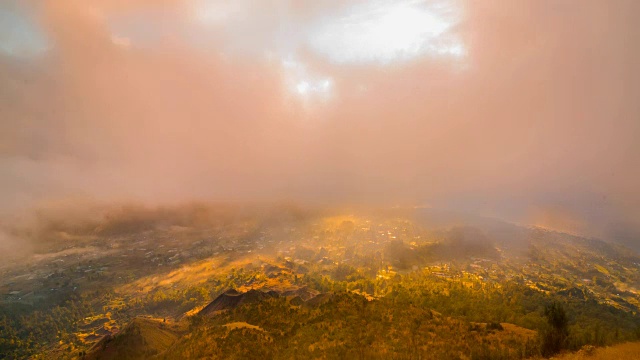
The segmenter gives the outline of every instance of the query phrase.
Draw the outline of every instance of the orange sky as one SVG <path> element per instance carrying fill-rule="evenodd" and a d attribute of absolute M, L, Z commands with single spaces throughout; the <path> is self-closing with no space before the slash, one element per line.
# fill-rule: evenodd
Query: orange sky
<path fill-rule="evenodd" d="M 637 159 L 640 154 L 640 47 L 636 18 L 640 4 L 632 0 L 601 1 L 511 0 L 473 1 L 300 1 L 76 0 L 26 1 L 3 2 L 0 12 L 0 60 L 0 196 L 5 214 L 47 200 L 70 197 L 157 202 L 199 199 L 270 200 L 388 204 L 427 204 L 489 214 L 522 222 L 562 227 L 560 218 L 570 218 L 571 227 L 605 237 L 632 234 L 640 227 L 640 167 Z"/>

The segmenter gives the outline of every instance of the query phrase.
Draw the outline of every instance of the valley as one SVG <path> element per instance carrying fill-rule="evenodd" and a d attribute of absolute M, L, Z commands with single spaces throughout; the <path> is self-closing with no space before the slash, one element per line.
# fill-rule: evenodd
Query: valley
<path fill-rule="evenodd" d="M 559 302 L 568 316 L 568 336 L 563 348 L 576 351 L 588 344 L 600 346 L 639 339 L 640 333 L 639 301 L 640 257 L 622 246 L 536 228 L 528 228 L 485 218 L 446 214 L 429 209 L 368 209 L 344 210 L 279 207 L 247 209 L 197 206 L 184 209 L 122 209 L 100 219 L 71 224 L 47 224 L 39 235 L 50 240 L 25 262 L 4 265 L 1 270 L 0 353 L 7 357 L 114 359 L 147 357 L 174 358 L 230 357 L 235 358 L 421 358 L 518 359 L 544 355 L 543 334 L 548 328 L 545 307 Z"/>

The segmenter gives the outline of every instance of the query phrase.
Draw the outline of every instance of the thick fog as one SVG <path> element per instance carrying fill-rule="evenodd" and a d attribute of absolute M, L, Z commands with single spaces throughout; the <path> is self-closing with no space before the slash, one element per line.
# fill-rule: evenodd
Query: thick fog
<path fill-rule="evenodd" d="M 42 204 L 100 201 L 162 204 L 186 201 L 285 201 L 320 204 L 420 205 L 453 209 L 636 244 L 640 239 L 640 82 L 639 1 L 604 1 L 508 0 L 480 1 L 351 1 L 85 0 L 17 1 L 0 2 L 0 201 L 2 216 L 7 218 Z M 0 241 L 6 244 L 17 241 L 4 234 Z"/>

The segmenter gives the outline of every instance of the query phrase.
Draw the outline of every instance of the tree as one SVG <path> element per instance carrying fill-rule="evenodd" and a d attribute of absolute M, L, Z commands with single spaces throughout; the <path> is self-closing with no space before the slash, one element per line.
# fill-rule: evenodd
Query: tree
<path fill-rule="evenodd" d="M 563 307 L 560 303 L 554 301 L 551 305 L 546 306 L 544 314 L 547 320 L 547 327 L 543 330 L 542 347 L 542 352 L 544 356 L 552 355 L 562 350 L 566 345 L 568 334 L 568 320 L 565 309 Z"/>

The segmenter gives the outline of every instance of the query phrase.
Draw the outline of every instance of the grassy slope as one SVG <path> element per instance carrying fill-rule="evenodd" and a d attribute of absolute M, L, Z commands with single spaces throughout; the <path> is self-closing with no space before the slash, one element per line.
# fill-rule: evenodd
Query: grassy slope
<path fill-rule="evenodd" d="M 631 360 L 640 359 L 640 342 L 630 342 L 603 348 L 597 348 L 592 355 L 587 355 L 580 352 L 562 355 L 553 358 L 560 360 L 580 360 L 584 359 L 595 360 Z"/>

